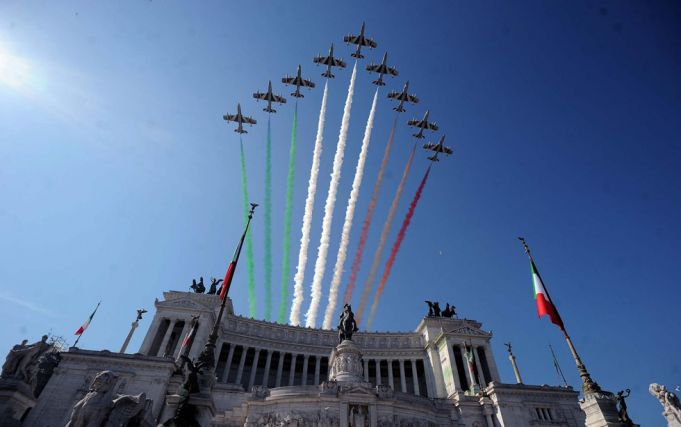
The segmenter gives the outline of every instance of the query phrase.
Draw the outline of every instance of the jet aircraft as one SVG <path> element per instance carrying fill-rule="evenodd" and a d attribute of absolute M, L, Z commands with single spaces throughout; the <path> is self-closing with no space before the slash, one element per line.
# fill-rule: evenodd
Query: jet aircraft
<path fill-rule="evenodd" d="M 383 75 L 385 74 L 393 76 L 398 76 L 398 71 L 394 68 L 387 65 L 387 51 L 384 56 L 381 64 L 370 64 L 365 68 L 370 72 L 374 72 L 379 73 L 379 78 L 371 83 L 381 86 L 386 85 L 383 81 Z"/>
<path fill-rule="evenodd" d="M 233 115 L 229 114 L 223 115 L 223 119 L 229 122 L 232 121 L 238 123 L 237 127 L 234 131 L 241 134 L 248 132 L 242 128 L 244 123 L 251 125 L 258 123 L 254 119 L 248 116 L 244 116 L 241 111 L 240 103 L 238 103 L 237 108 L 237 114 Z"/>
<path fill-rule="evenodd" d="M 332 43 L 331 45 L 328 56 L 316 56 L 312 61 L 317 64 L 322 64 L 327 66 L 327 70 L 322 74 L 323 77 L 332 78 L 336 77 L 331 73 L 331 67 L 345 68 L 346 64 L 342 59 L 333 57 L 333 51 L 334 47 Z"/>
<path fill-rule="evenodd" d="M 423 149 L 435 152 L 434 156 L 428 157 L 428 159 L 435 162 L 439 161 L 438 156 L 439 153 L 443 153 L 448 155 L 452 154 L 453 150 L 449 147 L 444 145 L 445 135 L 443 135 L 437 144 L 431 143 L 427 143 L 423 145 Z"/>
<path fill-rule="evenodd" d="M 301 73 L 301 65 L 299 65 L 297 71 L 296 77 L 291 77 L 287 75 L 282 78 L 282 82 L 287 85 L 291 84 L 296 86 L 296 91 L 290 94 L 292 96 L 300 98 L 304 97 L 304 95 L 300 93 L 300 86 L 304 87 L 313 88 L 316 86 L 312 81 L 302 78 Z"/>
<path fill-rule="evenodd" d="M 272 84 L 269 80 L 268 89 L 266 93 L 258 91 L 253 94 L 253 97 L 257 100 L 263 100 L 267 101 L 267 106 L 262 110 L 271 113 L 276 113 L 276 110 L 272 108 L 272 102 L 274 102 L 282 104 L 286 103 L 286 99 L 282 96 L 273 94 L 272 89 Z"/>
<path fill-rule="evenodd" d="M 414 137 L 419 138 L 426 138 L 423 134 L 424 130 L 438 131 L 438 127 L 436 123 L 428 121 L 429 111 L 426 111 L 424 116 L 422 120 L 415 119 L 408 121 L 408 125 L 413 127 L 420 128 L 419 132 L 413 135 Z"/>
<path fill-rule="evenodd" d="M 398 106 L 392 109 L 398 112 L 402 112 L 406 111 L 403 106 L 405 102 L 409 102 L 415 104 L 419 102 L 419 100 L 416 96 L 412 94 L 408 94 L 409 81 L 407 81 L 404 86 L 403 90 L 401 92 L 393 91 L 388 94 L 388 98 L 389 98 L 401 101 Z"/>
<path fill-rule="evenodd" d="M 363 21 L 359 35 L 349 35 L 344 37 L 344 42 L 348 44 L 354 44 L 358 46 L 355 52 L 350 55 L 353 57 L 359 59 L 365 57 L 361 53 L 361 48 L 365 46 L 372 49 L 377 47 L 377 43 L 373 39 L 365 37 L 364 33 L 365 31 L 365 24 Z"/>

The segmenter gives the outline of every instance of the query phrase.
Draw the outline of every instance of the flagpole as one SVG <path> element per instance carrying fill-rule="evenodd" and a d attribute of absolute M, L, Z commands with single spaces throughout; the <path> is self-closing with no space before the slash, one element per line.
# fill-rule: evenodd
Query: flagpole
<path fill-rule="evenodd" d="M 582 388 L 585 394 L 601 393 L 602 391 L 599 385 L 594 381 L 592 379 L 585 365 L 582 361 L 574 346 L 570 337 L 567 332 L 561 317 L 561 324 L 560 328 L 563 334 L 577 367 L 578 372 L 582 382 Z M 529 247 L 523 237 L 517 237 L 521 242 L 528 257 L 532 263 L 536 265 L 533 258 Z M 544 290 L 548 299 L 556 307 L 545 285 L 544 284 Z M 537 268 L 536 273 L 543 284 L 544 282 Z M 557 308 L 555 313 L 558 313 Z"/>
<path fill-rule="evenodd" d="M 556 371 L 562 379 L 565 386 L 568 387 L 568 384 L 564 376 L 557 359 L 554 351 L 550 343 L 549 346 L 552 355 L 554 366 L 556 370 Z"/>
<path fill-rule="evenodd" d="M 209 369 L 213 369 L 215 365 L 215 351 L 219 330 L 227 299 L 227 295 L 239 257 L 255 209 L 258 205 L 251 202 L 251 208 L 248 215 L 248 219 L 231 263 L 230 262 L 231 274 L 223 281 L 223 286 L 226 290 L 222 292 L 224 295 L 217 318 L 202 352 L 198 357 L 198 363 L 204 367 Z"/>

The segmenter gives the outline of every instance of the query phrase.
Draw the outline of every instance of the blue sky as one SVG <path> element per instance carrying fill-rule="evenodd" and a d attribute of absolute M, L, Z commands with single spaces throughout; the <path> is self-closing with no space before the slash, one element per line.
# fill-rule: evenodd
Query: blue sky
<path fill-rule="evenodd" d="M 663 425 L 660 405 L 647 392 L 648 383 L 681 384 L 678 301 L 681 276 L 680 176 L 681 92 L 681 8 L 674 2 L 429 2 L 415 8 L 412 2 L 371 3 L 357 2 L 202 2 L 200 6 L 179 2 L 66 2 L 5 1 L 0 4 L 0 124 L 0 309 L 5 313 L 0 346 L 5 349 L 25 338 L 34 341 L 47 330 L 69 338 L 101 298 L 102 308 L 80 343 L 86 348 L 118 350 L 139 307 L 150 309 L 164 290 L 186 288 L 194 277 L 222 276 L 242 227 L 237 135 L 220 118 L 239 103 L 260 122 L 244 137 L 251 199 L 263 199 L 266 115 L 250 96 L 273 79 L 276 93 L 290 93 L 278 81 L 298 65 L 319 85 L 300 102 L 293 216 L 291 276 L 295 273 L 301 224 L 323 81 L 310 59 L 336 42 L 337 54 L 353 64 L 341 38 L 367 21 L 367 30 L 380 44 L 360 65 L 324 286 L 328 291 L 346 204 L 374 88 L 363 68 L 367 61 L 379 61 L 385 49 L 400 72 L 382 91 L 350 245 L 348 271 L 394 113 L 384 94 L 408 81 L 422 102 L 402 115 L 359 278 L 362 282 L 413 139 L 404 122 L 428 110 L 455 153 L 434 167 L 386 288 L 375 325 L 378 330 L 412 330 L 426 310 L 425 299 L 453 302 L 461 316 L 477 319 L 493 331 L 496 359 L 505 381 L 514 379 L 502 343 L 512 341 L 525 382 L 558 384 L 547 346 L 552 343 L 571 385 L 579 386 L 576 370 L 558 330 L 545 319 L 537 320 L 527 259 L 515 237 L 526 236 L 543 277 L 593 377 L 608 390 L 631 388 L 630 413 L 642 425 Z M 274 306 L 278 306 L 285 181 L 294 99 L 273 116 Z M 311 281 L 328 182 L 350 72 L 346 68 L 330 84 L 329 106 L 306 280 Z M 259 317 L 263 314 L 263 215 L 257 211 L 253 227 Z M 428 162 L 418 153 L 387 245 L 391 243 Z M 245 263 L 240 265 L 231 293 L 237 312 L 247 314 Z M 150 318 L 145 318 L 130 348 L 140 343 Z"/>

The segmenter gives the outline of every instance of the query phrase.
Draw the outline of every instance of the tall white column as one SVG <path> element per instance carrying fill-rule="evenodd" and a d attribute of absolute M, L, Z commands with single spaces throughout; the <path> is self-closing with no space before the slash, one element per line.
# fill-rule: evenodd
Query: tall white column
<path fill-rule="evenodd" d="M 481 384 L 479 385 L 483 388 L 487 386 L 487 384 L 488 380 L 486 378 L 482 369 L 482 365 L 481 365 L 477 349 L 477 347 L 473 347 L 473 353 L 476 367 L 478 376 L 480 379 Z"/>
<path fill-rule="evenodd" d="M 268 387 L 270 366 L 271 364 L 272 350 L 267 350 L 267 355 L 265 367 L 264 371 L 263 384 L 261 385 Z"/>
<path fill-rule="evenodd" d="M 150 326 L 141 346 L 140 347 L 139 352 L 142 354 L 149 355 L 148 352 L 149 352 L 158 332 L 158 329 L 163 319 L 161 317 L 155 316 Z M 150 356 L 155 356 L 154 354 Z"/>
<path fill-rule="evenodd" d="M 500 378 L 496 364 L 492 351 L 491 346 L 489 342 L 487 342 L 484 347 L 485 354 L 487 361 L 488 367 L 490 371 L 490 375 L 493 377 L 488 381 L 500 381 Z"/>
<path fill-rule="evenodd" d="M 185 320 L 184 322 L 185 322 L 179 338 L 175 349 L 173 353 L 173 358 L 176 359 L 179 355 L 180 350 L 182 346 L 182 343 L 187 332 L 189 328 L 189 321 Z M 221 348 L 220 344 L 217 348 Z"/>
<path fill-rule="evenodd" d="M 375 361 L 375 374 L 376 380 L 375 384 L 377 385 L 381 385 L 381 368 L 380 370 L 381 361 L 382 360 L 378 359 L 376 360 Z"/>
<path fill-rule="evenodd" d="M 159 346 L 159 350 L 157 354 L 159 356 L 164 356 L 165 351 L 169 341 L 170 336 L 175 325 L 176 321 L 172 320 L 171 320 L 167 329 L 160 347 Z"/>
<path fill-rule="evenodd" d="M 290 386 L 294 385 L 295 373 L 297 354 L 292 354 L 291 361 L 291 367 L 289 377 L 289 381 L 288 385 Z"/>
<path fill-rule="evenodd" d="M 304 357 L 303 369 L 302 376 L 301 384 L 303 385 L 307 385 L 307 374 L 309 358 L 309 355 L 305 354 Z"/>
<path fill-rule="evenodd" d="M 405 393 L 407 392 L 406 379 L 405 377 L 404 360 L 400 358 L 399 363 L 400 374 L 401 384 L 401 391 Z"/>
<path fill-rule="evenodd" d="M 413 358 L 411 361 L 412 369 L 412 375 L 414 387 L 414 394 L 416 395 L 420 395 L 420 393 L 418 381 L 418 376 L 416 368 L 416 362 Z"/>
<path fill-rule="evenodd" d="M 275 387 L 280 387 L 281 385 L 282 376 L 285 353 L 280 352 L 279 355 L 279 360 L 277 370 L 275 385 Z"/>
<path fill-rule="evenodd" d="M 254 383 L 255 378 L 261 349 L 260 350 L 259 348 L 255 350 L 255 353 L 253 361 L 248 385 L 248 390 L 246 391 L 250 390 Z"/>
<path fill-rule="evenodd" d="M 393 360 L 391 359 L 387 361 L 388 365 L 388 383 L 390 387 L 394 390 L 394 386 L 393 369 Z"/>
<path fill-rule="evenodd" d="M 223 375 L 223 382 L 227 384 L 231 366 L 233 360 L 234 350 L 236 346 L 234 344 L 230 344 L 230 347 L 226 364 Z"/>
<path fill-rule="evenodd" d="M 320 383 L 320 369 L 321 359 L 323 359 L 319 356 L 315 356 L 315 372 L 314 385 L 319 385 Z"/>
<path fill-rule="evenodd" d="M 243 373 L 243 369 L 245 364 L 246 355 L 248 350 L 248 347 L 244 346 L 243 349 L 240 360 L 238 368 L 237 375 L 235 382 L 235 383 L 240 384 L 241 384 L 242 377 Z"/>

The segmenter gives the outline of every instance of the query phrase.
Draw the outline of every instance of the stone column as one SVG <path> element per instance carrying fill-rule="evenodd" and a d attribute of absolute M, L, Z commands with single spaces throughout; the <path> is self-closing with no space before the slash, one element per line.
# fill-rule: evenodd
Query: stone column
<path fill-rule="evenodd" d="M 271 364 L 272 350 L 267 350 L 267 355 L 265 367 L 264 371 L 263 384 L 261 385 L 268 387 L 270 366 Z"/>
<path fill-rule="evenodd" d="M 378 359 L 376 360 L 375 361 L 375 372 L 376 380 L 375 384 L 377 385 L 381 385 L 381 361 L 382 360 Z"/>
<path fill-rule="evenodd" d="M 369 382 L 369 378 L 368 361 L 369 363 L 368 359 L 364 359 L 364 378 L 366 382 Z"/>
<path fill-rule="evenodd" d="M 139 352 L 142 354 L 147 355 L 151 348 L 151 346 L 155 338 L 161 323 L 163 319 L 159 316 L 155 316 L 151 324 L 148 329 L 147 333 L 140 347 Z"/>
<path fill-rule="evenodd" d="M 170 320 L 168 328 L 166 332 L 159 348 L 159 350 L 156 356 L 163 356 L 165 352 L 171 334 L 176 322 L 176 320 Z"/>
<path fill-rule="evenodd" d="M 242 377 L 243 373 L 243 369 L 245 364 L 246 355 L 248 351 L 248 347 L 244 346 L 243 345 L 243 349 L 240 360 L 237 373 L 237 376 L 234 383 L 241 384 Z"/>
<path fill-rule="evenodd" d="M 484 346 L 485 354 L 487 361 L 488 367 L 490 371 L 490 375 L 493 377 L 488 381 L 501 381 L 497 366 L 492 352 L 491 346 L 488 341 Z"/>
<path fill-rule="evenodd" d="M 480 379 L 481 384 L 479 385 L 483 388 L 486 387 L 489 380 L 486 379 L 480 362 L 477 347 L 473 347 L 472 351 L 473 353 L 475 363 L 478 376 Z"/>
<path fill-rule="evenodd" d="M 282 376 L 285 353 L 280 352 L 279 355 L 279 360 L 277 370 L 275 385 L 275 387 L 280 387 L 281 385 Z"/>
<path fill-rule="evenodd" d="M 253 362 L 250 374 L 248 389 L 250 390 L 254 383 L 255 378 L 261 349 L 255 349 L 255 353 Z"/>
<path fill-rule="evenodd" d="M 307 355 L 304 355 L 303 369 L 302 376 L 301 384 L 303 385 L 307 385 L 307 374 L 309 358 L 309 355 L 305 354 Z"/>
<path fill-rule="evenodd" d="M 406 379 L 405 377 L 404 360 L 402 359 L 399 360 L 399 364 L 401 383 L 401 391 L 405 393 L 407 392 Z"/>
<path fill-rule="evenodd" d="M 233 360 L 234 350 L 236 346 L 234 344 L 230 344 L 230 347 L 223 377 L 223 382 L 227 384 L 231 366 Z"/>
<path fill-rule="evenodd" d="M 314 384 L 319 386 L 320 382 L 320 369 L 321 359 L 323 359 L 319 356 L 315 356 L 315 362 L 316 360 L 315 367 L 315 373 Z"/>
<path fill-rule="evenodd" d="M 390 387 L 394 390 L 394 385 L 393 370 L 392 363 L 393 365 L 393 360 L 391 359 L 387 361 L 388 365 L 388 383 Z"/>
<path fill-rule="evenodd" d="M 466 353 L 463 345 L 459 346 L 459 347 L 461 354 L 462 359 L 464 366 L 464 370 L 469 386 L 469 388 L 473 386 L 477 382 L 472 378 L 471 377 L 471 373 L 469 368 L 468 370 L 468 364 L 466 356 Z"/>
<path fill-rule="evenodd" d="M 411 358 L 413 385 L 414 383 L 414 394 L 416 395 L 420 395 L 419 385 L 418 380 L 418 376 L 416 366 L 416 360 L 412 359 Z"/>
<path fill-rule="evenodd" d="M 173 354 L 173 358 L 176 359 L 179 355 L 180 350 L 182 346 L 182 343 L 187 332 L 189 328 L 189 325 L 190 321 L 185 320 L 184 323 L 185 321 L 182 331 L 181 331 L 179 339 Z M 215 348 L 221 348 L 221 345 L 219 345 Z"/>
<path fill-rule="evenodd" d="M 291 367 L 290 372 L 288 385 L 290 386 L 294 385 L 295 368 L 296 364 L 297 354 L 292 354 L 291 361 Z"/>

